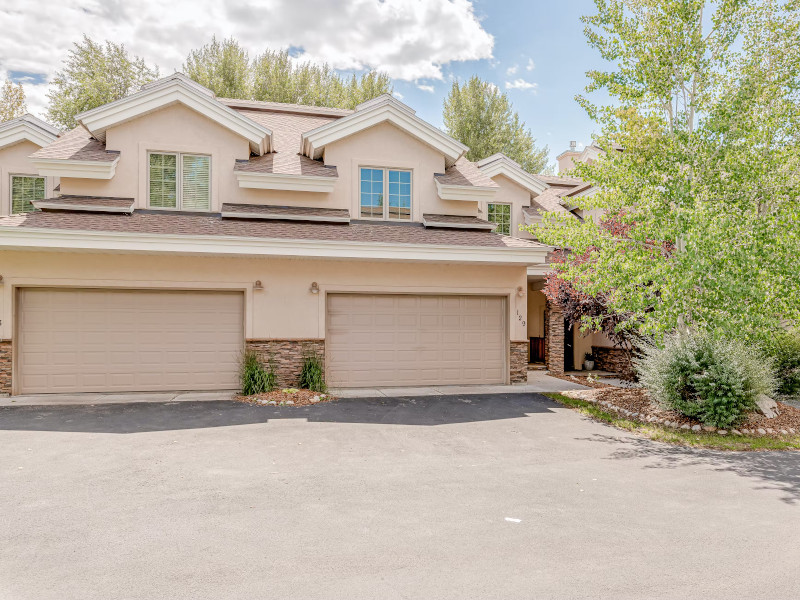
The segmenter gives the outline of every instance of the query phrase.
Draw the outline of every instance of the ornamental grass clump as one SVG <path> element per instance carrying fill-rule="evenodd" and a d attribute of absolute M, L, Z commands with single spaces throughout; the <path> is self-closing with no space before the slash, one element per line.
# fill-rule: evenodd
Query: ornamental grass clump
<path fill-rule="evenodd" d="M 271 360 L 268 369 L 261 362 L 256 352 L 248 350 L 243 353 L 242 357 L 240 373 L 242 392 L 243 395 L 252 395 L 266 393 L 272 391 L 276 388 L 277 377 Z"/>
<path fill-rule="evenodd" d="M 768 396 L 774 393 L 776 384 L 770 360 L 737 340 L 728 339 L 706 332 L 674 333 L 666 337 L 662 348 L 651 346 L 645 349 L 641 358 L 634 360 L 639 379 L 654 400 L 666 408 L 675 410 L 686 416 L 698 419 L 705 425 L 721 428 L 730 428 L 741 422 L 747 414 L 756 408 L 756 399 L 763 394 Z"/>
<path fill-rule="evenodd" d="M 323 393 L 327 391 L 327 387 L 324 377 L 324 367 L 323 362 L 319 355 L 313 352 L 305 354 L 298 382 L 298 386 L 303 389 L 307 389 L 318 392 Z"/>

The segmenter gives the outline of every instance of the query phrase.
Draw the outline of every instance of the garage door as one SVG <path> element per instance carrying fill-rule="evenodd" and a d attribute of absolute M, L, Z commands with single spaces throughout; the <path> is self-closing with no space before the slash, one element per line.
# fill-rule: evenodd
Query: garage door
<path fill-rule="evenodd" d="M 328 381 L 333 386 L 352 387 L 506 383 L 507 379 L 505 299 L 501 297 L 480 296 L 382 295 L 331 294 L 328 298 L 326 348 Z"/>
<path fill-rule="evenodd" d="M 243 344 L 243 297 L 241 293 L 67 289 L 22 289 L 19 296 L 18 323 L 18 361 L 19 393 L 47 393 L 233 389 L 238 387 L 238 363 Z"/>

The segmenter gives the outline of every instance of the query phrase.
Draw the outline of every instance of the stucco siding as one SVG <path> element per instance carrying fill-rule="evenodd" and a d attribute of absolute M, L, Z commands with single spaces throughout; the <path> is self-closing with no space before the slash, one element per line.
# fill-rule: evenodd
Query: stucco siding
<path fill-rule="evenodd" d="M 39 149 L 38 145 L 29 141 L 23 141 L 0 149 L 0 216 L 10 215 L 11 206 L 10 191 L 10 180 L 12 175 L 38 175 L 37 170 L 29 158 L 32 153 Z M 46 197 L 52 197 L 54 188 L 58 183 L 58 178 L 47 177 L 45 184 Z"/>

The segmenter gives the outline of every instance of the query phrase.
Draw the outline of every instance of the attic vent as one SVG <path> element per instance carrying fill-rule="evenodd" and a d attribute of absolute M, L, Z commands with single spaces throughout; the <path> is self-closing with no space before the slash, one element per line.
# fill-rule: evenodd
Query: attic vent
<path fill-rule="evenodd" d="M 577 142 L 575 141 L 570 141 L 570 151 L 576 151 Z"/>

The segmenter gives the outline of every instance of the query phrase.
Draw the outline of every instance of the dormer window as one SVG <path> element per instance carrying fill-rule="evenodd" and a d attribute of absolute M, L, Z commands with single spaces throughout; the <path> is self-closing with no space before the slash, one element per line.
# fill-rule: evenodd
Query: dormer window
<path fill-rule="evenodd" d="M 360 217 L 365 219 L 406 220 L 411 220 L 411 171 L 368 167 L 361 167 L 360 172 L 360 186 L 359 191 Z"/>
<path fill-rule="evenodd" d="M 35 208 L 32 202 L 36 200 L 41 200 L 45 198 L 45 178 L 40 176 L 34 176 L 12 175 L 10 184 L 11 198 L 11 213 L 14 214 L 34 212 Z"/>
<path fill-rule="evenodd" d="M 210 170 L 210 156 L 174 153 L 159 153 L 151 152 L 149 156 L 149 200 L 148 204 L 149 208 L 189 211 L 209 211 L 211 203 Z"/>
<path fill-rule="evenodd" d="M 499 234 L 510 235 L 511 225 L 511 204 L 500 204 L 490 203 L 488 206 L 488 221 L 496 224 L 495 232 Z"/>

